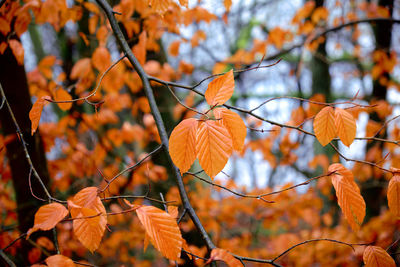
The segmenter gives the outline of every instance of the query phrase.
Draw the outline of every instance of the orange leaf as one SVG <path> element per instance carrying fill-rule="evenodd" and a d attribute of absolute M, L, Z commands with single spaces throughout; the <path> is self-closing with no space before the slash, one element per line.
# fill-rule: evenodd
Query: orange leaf
<path fill-rule="evenodd" d="M 236 151 L 241 152 L 242 152 L 244 145 L 245 137 L 246 139 L 247 130 L 246 126 L 243 121 L 241 117 L 236 113 L 230 110 L 223 108 L 217 108 L 213 110 L 216 119 L 221 119 L 222 124 L 226 127 L 230 134 L 233 142 L 233 147 Z"/>
<path fill-rule="evenodd" d="M 9 40 L 9 45 L 19 65 L 23 65 L 24 61 L 24 49 L 21 43 L 18 41 L 14 39 L 10 39 L 12 40 Z"/>
<path fill-rule="evenodd" d="M 54 99 L 56 101 L 67 101 L 72 100 L 72 98 L 70 94 L 65 90 L 61 88 L 56 91 Z M 60 108 L 61 109 L 65 111 L 70 109 L 72 107 L 72 103 L 57 103 L 57 104 Z"/>
<path fill-rule="evenodd" d="M 45 261 L 48 266 L 51 267 L 74 267 L 76 266 L 73 261 L 69 258 L 65 256 L 61 255 L 54 255 L 49 257 L 45 259 Z"/>
<path fill-rule="evenodd" d="M 180 5 L 184 6 L 184 7 L 188 8 L 188 0 L 179 0 Z"/>
<path fill-rule="evenodd" d="M 393 177 L 391 179 L 389 183 L 387 195 L 388 201 L 388 205 L 390 210 L 395 216 L 399 218 L 400 216 L 400 175 L 399 173 L 395 173 Z"/>
<path fill-rule="evenodd" d="M 82 244 L 92 252 L 98 248 L 105 230 L 107 222 L 106 211 L 100 199 L 97 195 L 97 187 L 87 187 L 78 192 L 69 203 L 72 219 L 74 217 L 73 224 L 74 233 Z M 93 218 L 81 218 L 84 217 L 89 217 L 94 216 Z"/>
<path fill-rule="evenodd" d="M 332 107 L 328 106 L 324 108 L 316 115 L 314 119 L 314 123 L 313 124 L 316 137 L 322 146 L 325 146 L 336 136 L 335 123 L 334 111 Z"/>
<path fill-rule="evenodd" d="M 102 72 L 106 71 L 107 69 L 111 64 L 111 57 L 109 52 L 107 48 L 103 47 L 97 47 L 95 51 L 93 52 L 92 59 L 93 66 Z"/>
<path fill-rule="evenodd" d="M 143 31 L 139 36 L 139 42 L 133 48 L 133 52 L 136 57 L 140 63 L 140 64 L 144 65 L 146 61 L 146 54 L 147 36 L 146 31 Z"/>
<path fill-rule="evenodd" d="M 221 105 L 222 105 L 227 101 L 230 99 L 233 94 L 235 85 L 234 81 L 233 70 L 231 70 L 222 76 L 215 79 L 211 82 L 209 84 L 207 89 L 205 93 L 205 97 L 207 102 L 210 106 Z"/>
<path fill-rule="evenodd" d="M 363 256 L 363 260 L 365 264 L 365 267 L 394 267 L 396 266 L 395 262 L 391 256 L 383 249 L 381 247 L 375 246 L 368 246 L 364 251 Z"/>
<path fill-rule="evenodd" d="M 170 4 L 171 4 L 170 0 L 150 0 L 149 3 L 153 10 L 159 14 L 162 15 L 167 11 Z"/>
<path fill-rule="evenodd" d="M 328 172 L 337 171 L 337 173 L 332 175 L 332 183 L 335 189 L 337 198 L 338 198 L 338 203 L 342 210 L 346 219 L 354 231 L 359 230 L 365 216 L 366 205 L 364 200 L 360 193 L 360 190 L 356 183 L 354 182 L 352 173 L 347 169 L 340 164 L 333 164 L 328 168 Z M 350 176 L 349 171 L 351 174 Z"/>
<path fill-rule="evenodd" d="M 29 117 L 31 121 L 31 135 L 33 135 L 36 131 L 38 127 L 42 111 L 44 106 L 46 102 L 46 99 L 51 99 L 47 96 L 45 96 L 38 99 L 37 100 L 32 107 L 29 113 Z"/>
<path fill-rule="evenodd" d="M 40 207 L 38 211 L 36 212 L 34 222 L 34 226 L 28 230 L 27 234 L 27 238 L 28 237 L 34 232 L 38 230 L 45 230 L 43 231 L 49 230 L 55 227 L 57 223 L 59 223 L 62 219 L 66 217 L 68 213 L 68 210 L 62 205 L 58 203 L 52 203 Z"/>
<path fill-rule="evenodd" d="M 158 250 L 167 258 L 171 260 L 178 260 L 180 257 L 182 246 L 182 237 L 178 226 L 176 220 L 164 211 L 155 207 L 151 206 L 142 206 L 136 210 L 136 212 L 140 221 L 144 227 L 146 232 L 148 235 L 150 240 L 154 247 Z"/>
<path fill-rule="evenodd" d="M 227 251 L 223 249 L 217 248 L 216 248 L 212 250 L 211 255 L 209 259 L 206 263 L 205 265 L 209 264 L 210 262 L 220 260 L 218 261 L 223 261 L 230 267 L 239 267 L 243 266 L 240 261 Z"/>
<path fill-rule="evenodd" d="M 354 140 L 354 139 L 356 135 L 356 122 L 353 116 L 348 112 L 342 109 L 336 107 L 335 112 L 335 124 L 337 132 L 339 137 L 343 143 L 345 145 L 349 147 Z"/>
<path fill-rule="evenodd" d="M 178 41 L 173 41 L 170 45 L 168 49 L 170 55 L 174 57 L 178 56 L 179 52 L 180 45 L 181 41 L 177 40 Z"/>
<path fill-rule="evenodd" d="M 212 178 L 213 178 L 223 169 L 227 162 L 231 154 L 233 149 L 232 140 L 228 131 L 225 127 L 216 121 L 208 120 L 200 123 L 197 131 L 196 150 L 197 155 L 200 164 L 204 171 Z"/>
<path fill-rule="evenodd" d="M 227 12 L 229 12 L 232 4 L 232 0 L 224 0 L 224 5 Z"/>
<path fill-rule="evenodd" d="M 169 141 L 169 152 L 174 163 L 178 167 L 182 173 L 186 172 L 192 165 L 196 158 L 196 150 L 195 152 L 196 144 L 196 133 L 198 126 L 198 121 L 193 118 L 184 120 L 175 127 L 171 134 Z"/>

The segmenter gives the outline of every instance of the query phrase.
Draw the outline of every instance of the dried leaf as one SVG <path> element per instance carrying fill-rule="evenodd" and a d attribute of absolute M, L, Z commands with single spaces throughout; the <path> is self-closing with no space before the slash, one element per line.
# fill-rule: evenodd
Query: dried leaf
<path fill-rule="evenodd" d="M 180 5 L 184 6 L 184 7 L 188 8 L 188 0 L 179 0 Z"/>
<path fill-rule="evenodd" d="M 383 249 L 381 247 L 375 246 L 368 246 L 364 251 L 363 255 L 363 259 L 365 266 L 366 267 L 394 267 L 396 266 L 395 262 L 391 256 Z"/>
<path fill-rule="evenodd" d="M 65 90 L 61 88 L 56 91 L 54 99 L 56 101 L 67 101 L 72 100 L 72 98 L 70 94 Z M 70 109 L 72 107 L 72 103 L 57 103 L 57 104 L 60 108 L 61 109 L 65 111 Z"/>
<path fill-rule="evenodd" d="M 163 15 L 168 9 L 169 5 L 171 5 L 171 1 L 169 0 L 150 0 L 149 3 L 149 4 L 155 12 L 161 15 Z"/>
<path fill-rule="evenodd" d="M 147 234 L 148 234 L 150 241 L 156 249 L 160 251 L 165 257 L 171 260 L 179 260 L 182 247 L 182 237 L 178 226 L 176 220 L 164 211 L 155 207 L 151 206 L 143 206 L 135 210 L 140 221 L 144 227 Z"/>
<path fill-rule="evenodd" d="M 227 101 L 230 99 L 233 94 L 235 85 L 234 81 L 233 70 L 230 70 L 230 71 L 220 77 L 217 78 L 210 82 L 207 89 L 205 93 L 205 97 L 207 102 L 210 106 L 221 105 L 222 105 Z"/>
<path fill-rule="evenodd" d="M 38 230 L 45 230 L 43 231 L 49 230 L 55 227 L 57 223 L 58 223 L 68 215 L 68 210 L 62 205 L 58 203 L 52 203 L 40 207 L 38 211 L 36 212 L 34 222 L 34 226 L 28 230 L 27 234 L 27 238 L 28 237 L 34 232 Z"/>
<path fill-rule="evenodd" d="M 400 218 L 400 173 L 395 173 L 391 180 L 390 180 L 387 193 L 388 205 L 391 212 L 393 214 L 398 218 Z"/>
<path fill-rule="evenodd" d="M 359 230 L 365 216 L 366 208 L 365 202 L 363 198 L 360 193 L 360 189 L 354 181 L 352 176 L 348 175 L 347 169 L 339 164 L 334 164 L 329 167 L 328 172 L 337 171 L 338 173 L 332 175 L 332 183 L 335 189 L 339 204 L 346 219 L 354 231 Z"/>
<path fill-rule="evenodd" d="M 243 121 L 241 117 L 236 113 L 230 110 L 223 108 L 217 108 L 213 110 L 216 119 L 221 119 L 222 124 L 226 127 L 230 134 L 233 142 L 233 147 L 236 151 L 241 152 L 242 152 L 244 145 L 245 137 L 246 139 L 247 130 L 246 126 Z"/>
<path fill-rule="evenodd" d="M 73 225 L 74 233 L 82 244 L 92 252 L 98 248 L 105 230 L 107 222 L 106 211 L 100 199 L 97 195 L 97 187 L 87 187 L 78 192 L 68 204 L 70 208 L 71 215 L 73 219 Z M 81 218 L 84 217 L 90 217 L 93 216 L 92 218 Z"/>
<path fill-rule="evenodd" d="M 344 110 L 339 108 L 335 108 L 335 124 L 337 133 L 343 144 L 349 147 L 352 143 L 353 142 L 356 135 L 356 122 L 353 116 L 348 112 Z"/>
<path fill-rule="evenodd" d="M 146 61 L 146 51 L 147 39 L 147 35 L 146 31 L 143 31 L 139 36 L 139 41 L 133 48 L 133 52 L 140 64 L 144 65 Z"/>
<path fill-rule="evenodd" d="M 211 255 L 209 259 L 206 263 L 207 264 L 211 263 L 213 261 L 223 261 L 230 267 L 239 267 L 243 266 L 240 261 L 227 251 L 223 249 L 217 248 L 216 248 L 211 251 Z"/>
<path fill-rule="evenodd" d="M 43 108 L 46 103 L 46 99 L 50 99 L 50 97 L 46 96 L 45 96 L 38 99 L 37 100 L 32 107 L 29 113 L 29 117 L 31 121 L 31 135 L 33 135 L 36 131 L 39 125 L 41 115 Z"/>
<path fill-rule="evenodd" d="M 204 171 L 212 178 L 213 178 L 223 169 L 227 162 L 231 154 L 233 149 L 232 140 L 228 131 L 225 127 L 216 121 L 207 120 L 199 123 L 197 132 L 196 149 L 196 153 L 200 164 Z"/>
<path fill-rule="evenodd" d="M 76 266 L 73 261 L 69 258 L 65 256 L 61 255 L 55 255 L 48 257 L 45 261 L 48 267 L 74 267 Z"/>
<path fill-rule="evenodd" d="M 92 56 L 92 60 L 93 66 L 102 72 L 106 71 L 111 64 L 111 56 L 107 48 L 103 47 L 97 47 L 93 53 Z"/>
<path fill-rule="evenodd" d="M 14 39 L 10 39 L 12 40 L 9 40 L 9 45 L 19 65 L 23 65 L 24 63 L 24 49 L 21 43 L 18 41 Z"/>
<path fill-rule="evenodd" d="M 328 106 L 324 108 L 316 115 L 314 119 L 314 123 L 313 124 L 316 137 L 322 146 L 325 146 L 336 136 L 335 123 L 334 109 L 332 107 Z"/>
<path fill-rule="evenodd" d="M 174 163 L 178 167 L 182 173 L 186 172 L 192 165 L 196 158 L 196 134 L 198 126 L 198 121 L 193 118 L 184 120 L 175 127 L 171 134 L 169 141 L 169 152 Z"/>

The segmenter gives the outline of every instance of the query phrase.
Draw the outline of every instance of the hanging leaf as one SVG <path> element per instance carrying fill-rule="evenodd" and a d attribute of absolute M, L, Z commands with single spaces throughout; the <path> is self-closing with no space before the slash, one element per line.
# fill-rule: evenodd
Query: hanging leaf
<path fill-rule="evenodd" d="M 82 244 L 92 252 L 98 248 L 105 230 L 107 222 L 106 211 L 100 199 L 97 195 L 97 187 L 87 187 L 78 192 L 70 202 L 68 203 L 73 221 L 73 225 L 74 233 Z"/>
<path fill-rule="evenodd" d="M 50 99 L 51 98 L 47 96 L 43 96 L 45 97 L 38 98 L 36 102 L 33 105 L 29 113 L 29 117 L 31 121 L 31 135 L 33 135 L 36 131 L 38 127 L 40 120 L 41 115 L 43 108 L 46 103 L 46 99 Z"/>
<path fill-rule="evenodd" d="M 144 65 L 146 61 L 146 51 L 147 39 L 147 35 L 146 31 L 143 31 L 139 36 L 139 41 L 133 48 L 133 52 L 136 57 L 141 65 Z"/>
<path fill-rule="evenodd" d="M 390 180 L 387 193 L 388 205 L 391 212 L 393 214 L 398 218 L 400 218 L 400 173 L 395 173 L 391 180 Z"/>
<path fill-rule="evenodd" d="M 149 4 L 154 11 L 159 14 L 162 15 L 168 10 L 169 5 L 171 5 L 171 0 L 150 0 L 149 3 Z"/>
<path fill-rule="evenodd" d="M 61 255 L 52 255 L 54 256 L 49 256 L 45 261 L 48 267 L 74 267 L 76 266 L 73 261 L 69 258 L 65 256 Z"/>
<path fill-rule="evenodd" d="M 344 110 L 339 108 L 335 108 L 335 124 L 337 133 L 343 144 L 349 147 L 352 143 L 353 142 L 356 135 L 356 122 L 353 116 L 348 112 Z"/>
<path fill-rule="evenodd" d="M 210 106 L 221 105 L 222 105 L 227 101 L 230 99 L 233 94 L 235 85 L 234 81 L 233 70 L 230 70 L 230 71 L 220 77 L 217 78 L 210 82 L 207 89 L 205 93 L 205 97 L 207 102 Z"/>
<path fill-rule="evenodd" d="M 348 175 L 342 168 L 341 164 L 334 164 L 329 167 L 328 172 L 337 171 L 337 173 L 332 176 L 332 183 L 335 189 L 337 198 L 338 198 L 338 203 L 346 219 L 354 231 L 359 230 L 365 216 L 365 211 L 366 207 L 365 202 L 363 198 L 360 193 L 360 189 L 354 181 L 352 176 Z"/>
<path fill-rule="evenodd" d="M 107 48 L 103 47 L 97 47 L 93 53 L 92 56 L 92 62 L 93 66 L 101 72 L 102 72 L 106 71 L 111 64 L 111 56 Z"/>
<path fill-rule="evenodd" d="M 366 267 L 394 267 L 396 266 L 395 262 L 391 256 L 383 249 L 381 247 L 375 246 L 368 246 L 364 251 L 363 255 L 363 259 L 365 266 Z"/>
<path fill-rule="evenodd" d="M 12 40 L 9 40 L 9 45 L 19 65 L 23 65 L 24 63 L 24 49 L 21 43 L 18 41 L 14 39 L 10 39 Z"/>
<path fill-rule="evenodd" d="M 213 110 L 216 119 L 221 119 L 222 124 L 226 127 L 230 134 L 233 142 L 233 147 L 237 152 L 242 152 L 247 132 L 247 128 L 242 119 L 238 114 L 230 110 L 223 108 L 217 108 Z"/>
<path fill-rule="evenodd" d="M 241 267 L 243 266 L 240 261 L 227 251 L 223 249 L 217 248 L 216 248 L 212 250 L 209 260 L 204 264 L 206 265 L 212 262 L 213 261 L 223 261 L 230 267 Z"/>
<path fill-rule="evenodd" d="M 199 123 L 199 125 L 197 133 L 196 148 L 197 157 L 201 166 L 206 173 L 212 178 L 213 178 L 223 169 L 232 153 L 232 140 L 228 131 L 225 127 L 216 121 L 207 120 Z"/>
<path fill-rule="evenodd" d="M 180 5 L 184 6 L 184 7 L 188 8 L 188 0 L 179 0 Z"/>
<path fill-rule="evenodd" d="M 228 12 L 229 12 L 231 8 L 232 2 L 232 0 L 224 0 L 224 5 L 227 13 Z"/>
<path fill-rule="evenodd" d="M 56 91 L 54 99 L 56 101 L 67 101 L 72 100 L 72 98 L 70 94 L 65 90 L 61 88 Z M 57 103 L 61 110 L 67 111 L 68 110 L 72 107 L 72 103 Z"/>
<path fill-rule="evenodd" d="M 46 231 L 51 229 L 55 227 L 57 223 L 58 223 L 68 215 L 68 210 L 62 205 L 58 203 L 52 203 L 40 207 L 38 211 L 36 212 L 34 222 L 34 226 L 28 230 L 27 234 L 27 238 L 34 232 L 39 230 L 43 230 Z"/>
<path fill-rule="evenodd" d="M 332 107 L 328 106 L 324 108 L 315 116 L 313 125 L 315 134 L 317 139 L 323 147 L 324 146 L 325 146 L 336 136 L 335 123 L 334 109 Z"/>
<path fill-rule="evenodd" d="M 192 165 L 196 158 L 196 134 L 198 126 L 198 122 L 195 118 L 190 118 L 184 120 L 177 125 L 172 132 L 169 141 L 169 152 L 174 163 L 178 167 L 182 173 L 186 172 Z"/>
<path fill-rule="evenodd" d="M 151 206 L 142 206 L 136 210 L 136 212 L 140 221 L 144 227 L 147 235 L 154 247 L 158 250 L 167 258 L 171 260 L 179 260 L 182 247 L 182 237 L 178 226 L 176 220 L 164 211 L 155 207 Z"/>

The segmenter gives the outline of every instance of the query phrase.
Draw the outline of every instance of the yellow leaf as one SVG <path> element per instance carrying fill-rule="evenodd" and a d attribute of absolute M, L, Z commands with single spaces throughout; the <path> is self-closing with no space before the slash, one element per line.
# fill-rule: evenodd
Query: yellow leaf
<path fill-rule="evenodd" d="M 216 248 L 212 250 L 209 260 L 205 263 L 208 264 L 213 261 L 223 261 L 230 267 L 239 267 L 243 266 L 240 261 L 227 251 L 223 249 L 217 248 Z"/>
<path fill-rule="evenodd" d="M 234 81 L 233 70 L 231 70 L 222 76 L 215 79 L 211 82 L 209 84 L 207 89 L 205 93 L 205 97 L 207 102 L 210 106 L 221 105 L 222 105 L 227 101 L 230 99 L 233 94 L 235 85 Z"/>
<path fill-rule="evenodd" d="M 354 139 L 356 135 L 356 122 L 353 116 L 348 112 L 342 109 L 336 107 L 335 112 L 335 124 L 337 132 L 337 133 L 343 144 L 349 147 L 354 140 Z"/>
<path fill-rule="evenodd" d="M 313 124 L 316 137 L 322 146 L 325 146 L 336 136 L 335 123 L 334 111 L 332 107 L 328 106 L 324 108 L 316 115 L 314 119 L 314 123 Z"/>
<path fill-rule="evenodd" d="M 158 250 L 167 258 L 171 260 L 178 260 L 180 257 L 182 246 L 182 237 L 178 226 L 176 220 L 164 211 L 155 207 L 151 206 L 142 206 L 136 210 L 136 212 L 140 221 L 144 227 L 147 234 L 150 240 L 154 247 Z"/>
<path fill-rule="evenodd" d="M 74 267 L 76 266 L 73 261 L 69 258 L 65 256 L 61 255 L 55 255 L 48 257 L 45 261 L 48 267 Z"/>
<path fill-rule="evenodd" d="M 182 173 L 186 172 L 192 165 L 196 158 L 196 143 L 196 134 L 198 126 L 198 121 L 193 118 L 189 118 L 191 119 L 186 119 L 179 123 L 172 132 L 169 141 L 169 152 L 174 163 L 178 167 Z"/>
<path fill-rule="evenodd" d="M 72 98 L 70 94 L 65 90 L 61 88 L 56 91 L 54 99 L 56 101 L 67 101 L 72 100 Z M 70 109 L 72 107 L 72 103 L 57 103 L 57 104 L 60 108 L 61 109 L 65 111 Z"/>
<path fill-rule="evenodd" d="M 37 100 L 32 107 L 29 113 L 29 117 L 31 121 L 31 135 L 33 135 L 36 131 L 38 127 L 41 115 L 43 108 L 46 103 L 46 99 L 51 99 L 47 96 L 45 96 L 38 99 Z"/>
<path fill-rule="evenodd" d="M 230 134 L 233 142 L 233 147 L 237 152 L 242 152 L 247 132 L 247 128 L 242 119 L 238 114 L 230 110 L 223 108 L 217 108 L 213 110 L 216 119 L 220 119 L 220 122 L 226 127 Z"/>
<path fill-rule="evenodd" d="M 98 248 L 105 230 L 107 222 L 106 211 L 100 199 L 97 195 L 97 187 L 87 187 L 78 192 L 74 197 L 69 203 L 72 219 L 73 217 L 73 226 L 74 234 L 82 244 L 92 252 Z M 91 218 L 81 218 L 84 217 L 93 216 L 98 214 L 98 216 Z M 99 217 L 96 219 L 94 218 Z"/>
<path fill-rule="evenodd" d="M 232 140 L 228 131 L 225 127 L 216 121 L 207 120 L 199 123 L 197 132 L 196 149 L 197 156 L 200 164 L 204 171 L 212 178 L 213 178 L 223 169 L 227 162 L 231 154 L 233 149 Z"/>
<path fill-rule="evenodd" d="M 366 267 L 394 267 L 396 266 L 395 262 L 391 256 L 383 249 L 381 247 L 375 246 L 368 246 L 364 251 L 363 255 L 363 259 L 365 266 Z"/>
<path fill-rule="evenodd" d="M 366 205 L 364 200 L 360 193 L 360 190 L 356 183 L 354 182 L 352 173 L 350 176 L 347 169 L 340 164 L 334 164 L 329 167 L 328 172 L 337 171 L 337 173 L 332 175 L 332 183 L 335 189 L 339 205 L 346 219 L 354 231 L 359 230 L 365 216 Z"/>
<path fill-rule="evenodd" d="M 395 173 L 393 177 L 391 179 L 389 183 L 387 195 L 388 203 L 389 208 L 392 214 L 393 214 L 398 218 L 400 218 L 400 175 L 399 173 Z"/>
<path fill-rule="evenodd" d="M 58 223 L 67 216 L 68 212 L 68 210 L 62 205 L 58 203 L 52 203 L 43 206 L 39 208 L 40 209 L 36 212 L 34 222 L 34 226 L 28 230 L 27 234 L 27 238 L 28 237 L 34 232 L 38 230 L 45 230 L 43 231 L 49 230 L 55 227 L 57 223 Z"/>

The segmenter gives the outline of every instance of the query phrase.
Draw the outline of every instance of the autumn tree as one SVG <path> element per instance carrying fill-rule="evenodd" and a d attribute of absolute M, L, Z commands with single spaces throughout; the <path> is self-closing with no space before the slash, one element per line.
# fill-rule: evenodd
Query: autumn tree
<path fill-rule="evenodd" d="M 361 266 L 396 266 L 399 262 L 400 180 L 397 97 L 399 91 L 396 36 L 398 7 L 393 1 L 349 1 L 317 0 L 288 5 L 286 1 L 252 1 L 124 0 L 118 1 L 0 0 L 0 78 L 1 160 L 0 203 L 1 207 L 0 262 L 8 266 L 190 266 L 219 265 L 221 261 L 230 266 Z"/>

